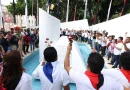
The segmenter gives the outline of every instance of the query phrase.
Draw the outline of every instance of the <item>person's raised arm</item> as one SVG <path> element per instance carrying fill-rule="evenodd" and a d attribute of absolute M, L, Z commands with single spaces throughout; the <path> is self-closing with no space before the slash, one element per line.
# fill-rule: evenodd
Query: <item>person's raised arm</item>
<path fill-rule="evenodd" d="M 64 85 L 64 90 L 70 90 L 69 85 L 69 84 L 65 86 Z"/>
<path fill-rule="evenodd" d="M 124 43 L 123 42 L 124 48 L 126 51 L 129 51 L 128 47 L 126 46 L 127 42 L 126 39 Z"/>
<path fill-rule="evenodd" d="M 70 55 L 72 48 L 72 46 L 68 45 L 66 54 L 64 62 L 64 67 L 68 74 L 69 74 L 70 68 L 71 70 L 70 63 Z"/>

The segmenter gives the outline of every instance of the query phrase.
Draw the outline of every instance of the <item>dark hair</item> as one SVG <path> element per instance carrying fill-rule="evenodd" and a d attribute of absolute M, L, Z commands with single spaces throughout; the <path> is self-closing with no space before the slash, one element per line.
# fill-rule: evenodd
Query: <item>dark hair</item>
<path fill-rule="evenodd" d="M 4 85 L 4 89 L 5 88 L 8 90 L 10 90 L 11 87 L 9 86 L 13 86 L 14 82 L 13 80 L 20 80 L 21 77 L 23 72 L 25 69 L 23 69 L 22 65 L 22 61 L 21 63 L 22 59 L 20 53 L 16 50 L 12 50 L 8 52 L 4 55 L 3 60 L 3 67 L 2 76 L 1 74 L 2 78 L 0 82 L 1 83 L 5 84 Z"/>
<path fill-rule="evenodd" d="M 122 40 L 123 40 L 123 37 L 118 37 Z"/>
<path fill-rule="evenodd" d="M 11 31 L 15 29 L 11 28 Z"/>
<path fill-rule="evenodd" d="M 104 61 L 103 57 L 99 54 L 95 52 L 93 53 L 91 53 L 88 58 L 88 61 L 87 61 L 89 68 L 90 66 L 90 71 L 97 74 L 100 74 L 102 69 L 103 69 L 104 65 Z"/>
<path fill-rule="evenodd" d="M 130 51 L 122 53 L 120 58 L 121 64 L 122 67 L 126 70 L 130 70 Z"/>
<path fill-rule="evenodd" d="M 44 59 L 48 62 L 52 62 L 56 61 L 57 57 L 57 52 L 55 48 L 53 47 L 49 47 L 45 49 L 44 52 Z"/>

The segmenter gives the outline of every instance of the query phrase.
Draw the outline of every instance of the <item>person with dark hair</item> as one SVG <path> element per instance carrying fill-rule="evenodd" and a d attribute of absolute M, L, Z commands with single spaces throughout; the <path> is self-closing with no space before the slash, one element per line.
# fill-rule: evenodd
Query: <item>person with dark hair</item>
<path fill-rule="evenodd" d="M 102 51 L 101 49 L 101 54 L 104 58 L 105 54 L 107 41 L 107 37 L 105 33 L 104 33 L 101 40 L 101 47 Z"/>
<path fill-rule="evenodd" d="M 9 39 L 10 45 L 10 50 L 17 50 L 18 42 L 18 38 L 15 33 L 13 34 L 12 35 L 12 36 L 10 40 Z"/>
<path fill-rule="evenodd" d="M 62 87 L 64 87 L 64 90 L 69 90 L 69 84 L 68 86 L 69 82 L 69 77 L 67 73 L 64 69 L 64 68 L 60 66 L 60 63 L 59 63 L 56 49 L 53 47 L 49 47 L 45 49 L 43 54 L 44 54 L 45 65 L 40 67 L 38 71 L 36 76 L 39 76 L 42 86 L 42 90 L 62 90 Z"/>
<path fill-rule="evenodd" d="M 30 30 L 28 28 L 27 33 L 24 37 L 23 35 L 23 51 L 25 55 L 30 52 L 28 51 L 29 49 L 31 39 Z"/>
<path fill-rule="evenodd" d="M 123 37 L 119 37 L 116 46 L 114 47 L 114 58 L 112 62 L 112 64 L 114 64 L 114 66 L 112 68 L 117 68 L 118 64 L 120 69 L 121 68 L 121 63 L 120 63 L 120 55 L 121 55 L 121 52 L 123 48 Z M 115 63 L 115 64 L 114 63 Z"/>
<path fill-rule="evenodd" d="M 97 42 L 96 49 L 98 53 L 100 53 L 101 45 L 102 41 L 101 43 L 102 35 L 103 34 L 97 33 L 96 38 L 97 38 Z"/>
<path fill-rule="evenodd" d="M 5 29 L 3 28 L 0 29 L 2 30 L 0 31 L 5 32 Z"/>
<path fill-rule="evenodd" d="M 35 48 L 35 43 L 37 39 L 36 30 L 33 30 L 33 34 L 31 34 L 31 39 L 30 44 L 31 52 L 34 52 Z"/>
<path fill-rule="evenodd" d="M 121 64 L 122 68 L 120 70 L 112 69 L 104 69 L 102 72 L 103 74 L 109 76 L 113 78 L 121 84 L 127 89 L 124 90 L 130 90 L 130 52 L 125 52 L 121 54 L 120 59 Z"/>
<path fill-rule="evenodd" d="M 37 29 L 36 32 L 37 38 L 35 44 L 35 45 L 38 49 L 39 45 L 39 29 Z"/>
<path fill-rule="evenodd" d="M 115 80 L 108 76 L 103 75 L 101 72 L 104 66 L 104 61 L 103 57 L 99 54 L 95 52 L 91 53 L 88 58 L 87 64 L 86 67 L 87 65 L 87 70 L 84 72 L 79 71 L 70 67 L 70 61 L 69 59 L 72 48 L 72 46 L 68 45 L 67 51 L 66 54 L 64 63 L 64 67 L 68 73 L 70 77 L 70 79 L 76 83 L 77 89 L 78 90 L 123 90 L 123 86 L 120 84 Z"/>
<path fill-rule="evenodd" d="M 122 50 L 122 53 L 126 51 L 130 51 L 130 37 L 127 37 L 124 42 L 123 44 L 124 46 Z"/>
<path fill-rule="evenodd" d="M 2 89 L 3 90 L 32 90 L 32 86 L 31 84 L 32 80 L 31 76 L 25 73 L 25 70 L 22 66 L 22 61 L 23 63 L 21 56 L 19 52 L 15 50 L 12 50 L 8 52 L 3 56 L 3 68 L 0 80 L 0 86 Z"/>
<path fill-rule="evenodd" d="M 14 30 L 15 29 L 11 28 L 11 34 L 14 34 Z"/>
<path fill-rule="evenodd" d="M 8 51 L 9 43 L 9 42 L 6 36 L 6 33 L 2 32 L 0 32 L 0 44 L 3 48 L 6 53 Z"/>

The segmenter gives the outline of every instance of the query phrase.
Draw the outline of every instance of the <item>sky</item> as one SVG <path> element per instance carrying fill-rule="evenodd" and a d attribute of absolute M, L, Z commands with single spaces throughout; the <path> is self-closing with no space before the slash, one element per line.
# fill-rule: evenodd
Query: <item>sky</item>
<path fill-rule="evenodd" d="M 1 3 L 4 5 L 9 5 L 11 1 L 12 2 L 14 1 L 12 0 L 1 0 Z"/>

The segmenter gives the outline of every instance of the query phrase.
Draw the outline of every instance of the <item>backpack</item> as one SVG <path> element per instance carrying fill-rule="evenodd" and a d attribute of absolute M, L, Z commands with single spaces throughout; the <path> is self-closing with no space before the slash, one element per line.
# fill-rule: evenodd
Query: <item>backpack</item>
<path fill-rule="evenodd" d="M 10 38 L 10 43 L 13 44 L 18 44 L 18 38 L 16 36 L 12 36 L 11 40 Z"/>

